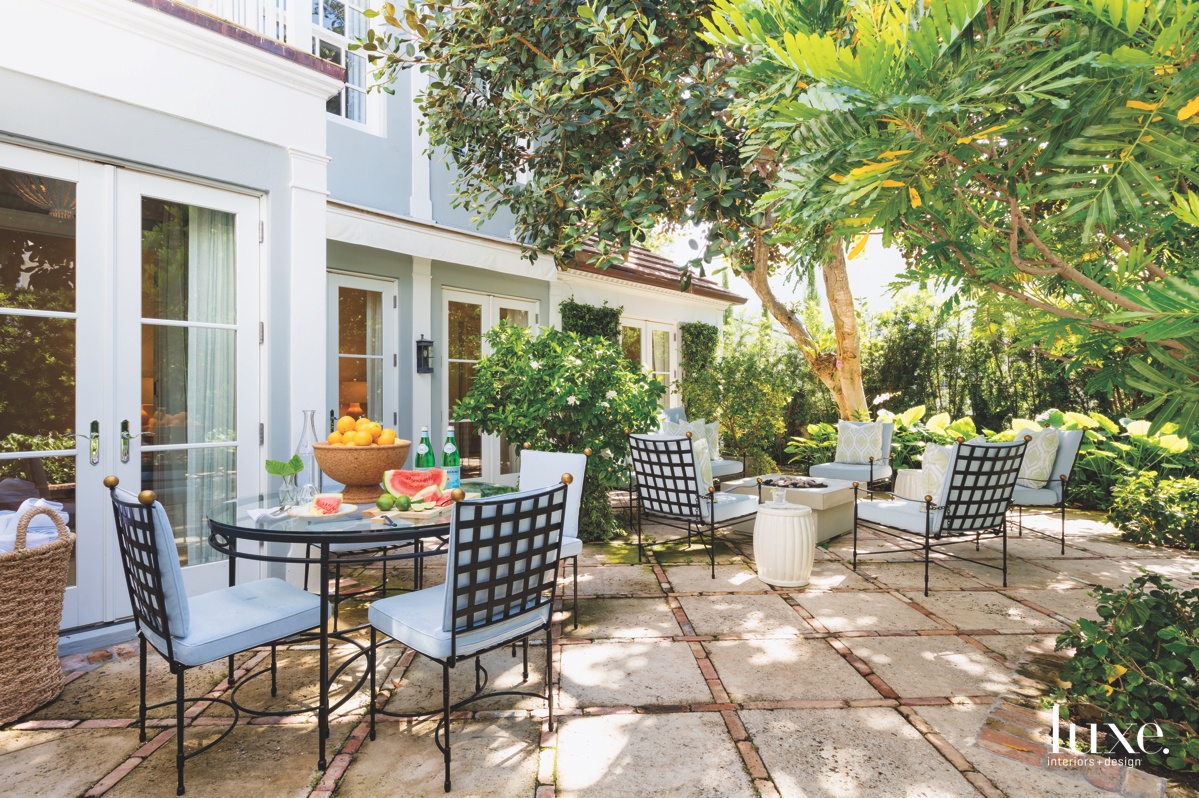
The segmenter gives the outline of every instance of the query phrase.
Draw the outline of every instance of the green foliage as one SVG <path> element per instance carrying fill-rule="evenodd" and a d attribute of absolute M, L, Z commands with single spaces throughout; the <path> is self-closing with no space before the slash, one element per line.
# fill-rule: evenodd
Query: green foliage
<path fill-rule="evenodd" d="M 299 455 L 295 454 L 287 461 L 282 461 L 267 459 L 264 464 L 266 473 L 271 476 L 283 477 L 296 475 L 303 471 L 305 467 L 303 461 Z"/>
<path fill-rule="evenodd" d="M 1195 247 L 1199 178 L 1199 4 L 1194 0 L 1151 0 L 1144 4 L 1098 1 L 1060 3 L 1055 0 L 949 0 L 943 3 L 750 0 L 718 0 L 703 37 L 737 64 L 727 77 L 736 95 L 729 112 L 753 133 L 741 146 L 749 159 L 769 156 L 778 176 L 756 205 L 777 215 L 777 236 L 801 252 L 819 246 L 831 234 L 858 237 L 880 229 L 886 242 L 899 242 L 909 262 L 908 277 L 958 287 L 960 299 L 1007 296 L 1042 313 L 1037 339 L 1045 349 L 1073 338 L 1072 359 L 1103 368 L 1098 387 L 1124 386 L 1158 398 L 1144 409 L 1159 425 L 1173 419 L 1186 432 L 1199 417 L 1199 276 L 1199 248 Z"/>
<path fill-rule="evenodd" d="M 1155 472 L 1145 472 L 1121 484 L 1115 491 L 1108 518 L 1109 522 L 1120 528 L 1125 541 L 1195 550 L 1199 550 L 1199 479 L 1192 478 L 1158 480 Z"/>
<path fill-rule="evenodd" d="M 775 450 L 776 439 L 785 432 L 785 408 L 796 388 L 799 356 L 791 342 L 775 333 L 769 318 L 763 318 L 753 324 L 735 319 L 725 327 L 722 357 L 718 367 L 720 382 L 719 417 L 725 445 L 740 457 L 760 457 Z"/>
<path fill-rule="evenodd" d="M 24 435 L 17 433 L 11 433 L 0 440 L 0 452 L 56 451 L 74 449 L 76 440 L 68 434 L 52 433 L 41 435 Z M 40 465 L 44 472 L 49 483 L 54 484 L 74 483 L 76 475 L 75 460 L 73 456 L 40 457 Z M 0 478 L 17 478 L 36 483 L 38 474 L 31 472 L 28 461 L 21 459 L 0 459 Z"/>
<path fill-rule="evenodd" d="M 1057 649 L 1075 649 L 1075 655 L 1067 661 L 1060 678 L 1070 684 L 1055 697 L 1068 703 L 1076 713 L 1097 709 L 1102 715 L 1101 723 L 1115 723 L 1121 730 L 1156 722 L 1164 733 L 1160 743 L 1170 754 L 1147 753 L 1148 762 L 1175 770 L 1199 771 L 1199 588 L 1179 590 L 1158 574 L 1144 574 L 1118 590 L 1100 586 L 1094 590 L 1100 622 L 1081 618 L 1057 639 Z M 1150 749 L 1161 751 L 1159 746 L 1151 744 Z"/>
<path fill-rule="evenodd" d="M 703 418 L 711 421 L 716 420 L 720 401 L 720 377 L 718 369 L 718 349 L 720 341 L 720 328 L 703 322 L 684 322 L 679 324 L 680 340 L 680 362 L 682 373 L 676 384 L 678 392 L 681 396 L 689 418 Z"/>
<path fill-rule="evenodd" d="M 583 337 L 598 336 L 616 344 L 620 343 L 622 307 L 608 307 L 606 301 L 603 306 L 595 306 L 577 302 L 571 297 L 560 302 L 561 326 L 563 330 L 577 333 Z"/>
<path fill-rule="evenodd" d="M 501 323 L 484 334 L 492 351 L 476 364 L 471 387 L 452 412 L 454 418 L 470 418 L 483 433 L 501 435 L 514 444 L 530 443 L 535 450 L 581 452 L 590 447 L 584 491 L 585 511 L 581 513 L 580 536 L 586 540 L 607 539 L 617 531 L 617 523 L 607 503 L 606 491 L 626 485 L 628 477 L 620 465 L 629 455 L 625 428 L 642 433 L 656 429 L 662 387 L 644 368 L 625 359 L 619 345 L 600 337 L 583 338 L 576 333 L 547 328 L 527 329 Z"/>

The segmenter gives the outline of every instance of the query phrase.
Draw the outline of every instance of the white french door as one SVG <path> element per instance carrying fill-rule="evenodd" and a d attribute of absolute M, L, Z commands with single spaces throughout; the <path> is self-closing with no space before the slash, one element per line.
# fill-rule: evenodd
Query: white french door
<path fill-rule="evenodd" d="M 39 498 L 61 503 L 78 538 L 64 603 L 64 629 L 119 619 L 130 612 L 103 476 L 115 473 L 129 490 L 154 489 L 163 501 L 175 531 L 190 593 L 221 585 L 228 569 L 208 549 L 204 515 L 209 506 L 228 497 L 257 490 L 258 357 L 257 353 L 258 199 L 61 156 L 0 144 L 0 528 L 26 500 Z"/>
<path fill-rule="evenodd" d="M 445 320 L 446 360 L 443 394 L 446 398 L 444 417 L 450 419 L 454 407 L 470 388 L 475 365 L 490 349 L 482 334 L 501 323 L 527 328 L 539 324 L 539 301 L 446 289 L 443 293 L 443 316 Z M 483 435 L 469 419 L 454 419 L 456 441 L 461 455 L 462 479 L 479 478 L 491 482 L 515 484 L 519 469 L 517 442 L 508 442 L 501 436 Z M 435 448 L 442 436 L 434 434 Z"/>
<path fill-rule="evenodd" d="M 676 404 L 676 397 L 671 393 L 677 369 L 676 329 L 674 324 L 624 317 L 622 321 L 621 344 L 626 357 L 645 366 L 664 387 L 666 391 L 660 400 L 661 407 L 669 407 Z"/>
<path fill-rule="evenodd" d="M 399 422 L 398 333 L 398 297 L 396 281 L 331 272 L 328 277 L 328 361 L 327 374 L 329 420 L 345 415 L 356 418 L 365 416 L 387 427 L 398 429 Z"/>

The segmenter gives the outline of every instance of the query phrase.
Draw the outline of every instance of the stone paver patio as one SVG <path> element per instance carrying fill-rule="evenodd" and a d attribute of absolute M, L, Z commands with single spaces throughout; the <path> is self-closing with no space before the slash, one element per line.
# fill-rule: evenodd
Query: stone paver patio
<path fill-rule="evenodd" d="M 588 545 L 580 566 L 580 627 L 572 629 L 569 600 L 560 613 L 554 648 L 558 729 L 549 733 L 542 701 L 501 698 L 461 713 L 453 725 L 454 795 L 463 796 L 870 796 L 1112 796 L 1073 776 L 1039 770 L 976 747 L 974 738 L 995 701 L 1014 681 L 1013 667 L 1028 650 L 1048 650 L 1066 623 L 1094 608 L 1087 588 L 1127 580 L 1143 566 L 1192 584 L 1199 557 L 1132 547 L 1092 515 L 1075 514 L 1070 521 L 1064 558 L 1050 542 L 1031 536 L 1010 539 L 1010 587 L 1001 588 L 999 572 L 941 558 L 933 566 L 930 597 L 922 596 L 923 568 L 906 555 L 869 558 L 855 575 L 847 565 L 852 543 L 843 536 L 818 555 L 812 583 L 807 589 L 773 589 L 756 579 L 751 542 L 745 536 L 721 542 L 715 581 L 698 552 L 664 551 L 641 565 L 627 544 Z M 134 724 L 137 682 L 135 644 L 65 658 L 71 681 L 60 699 L 0 733 L 0 782 L 23 796 L 173 795 L 173 720 L 157 717 L 147 744 L 139 744 Z M 330 769 L 316 772 L 315 723 L 308 716 L 244 721 L 224 742 L 187 763 L 187 796 L 441 796 L 441 761 L 432 739 L 433 722 L 380 721 L 377 741 L 366 740 L 365 693 L 348 702 L 334 718 Z M 402 711 L 438 704 L 440 670 L 392 643 L 379 663 L 380 702 Z M 278 703 L 312 696 L 315 651 L 299 645 L 281 654 Z M 190 709 L 189 744 L 212 738 L 227 722 L 222 706 Z M 484 657 L 495 685 L 516 686 L 521 680 L 520 659 L 501 649 Z M 189 693 L 219 696 L 228 688 L 218 663 L 193 673 Z M 166 667 L 151 655 L 151 701 L 172 692 Z M 240 659 L 242 672 L 256 672 L 269 662 L 263 650 Z M 530 681 L 541 679 L 544 647 L 530 649 Z M 469 689 L 473 668 L 459 667 L 452 680 L 460 693 Z M 342 623 L 362 621 L 361 605 L 343 610 Z M 255 689 L 266 702 L 265 682 L 248 684 L 244 699 Z M 1025 517 L 1054 531 L 1055 521 Z M 429 576 L 445 567 L 431 560 Z"/>

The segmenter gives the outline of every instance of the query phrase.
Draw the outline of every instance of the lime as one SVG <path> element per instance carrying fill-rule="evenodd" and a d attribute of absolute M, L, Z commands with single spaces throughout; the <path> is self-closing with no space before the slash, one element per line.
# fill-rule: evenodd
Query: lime
<path fill-rule="evenodd" d="M 376 501 L 377 508 L 383 511 L 392 510 L 396 503 L 392 496 L 389 493 L 381 494 Z"/>
<path fill-rule="evenodd" d="M 401 495 L 394 498 L 394 508 L 403 512 L 411 509 L 412 502 L 409 496 Z"/>

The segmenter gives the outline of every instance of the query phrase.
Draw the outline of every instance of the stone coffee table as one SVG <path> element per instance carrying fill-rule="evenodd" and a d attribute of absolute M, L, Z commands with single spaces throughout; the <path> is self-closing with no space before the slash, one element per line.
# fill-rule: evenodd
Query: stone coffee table
<path fill-rule="evenodd" d="M 811 507 L 815 521 L 817 542 L 822 542 L 853 530 L 854 498 L 853 483 L 847 480 L 821 479 L 829 487 L 800 489 L 794 488 L 786 489 L 786 499 L 788 503 Z M 722 491 L 750 495 L 758 495 L 757 475 L 741 479 L 722 482 Z M 771 497 L 769 486 L 762 486 L 762 498 L 768 502 Z M 783 475 L 775 474 L 761 475 L 761 479 L 776 479 Z"/>

